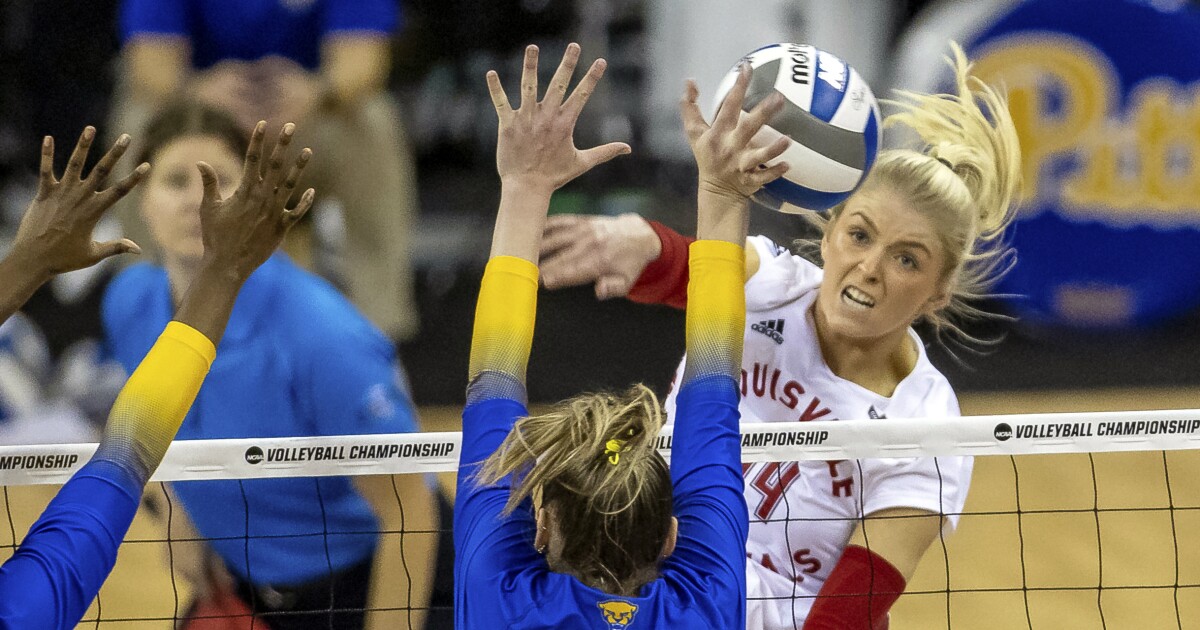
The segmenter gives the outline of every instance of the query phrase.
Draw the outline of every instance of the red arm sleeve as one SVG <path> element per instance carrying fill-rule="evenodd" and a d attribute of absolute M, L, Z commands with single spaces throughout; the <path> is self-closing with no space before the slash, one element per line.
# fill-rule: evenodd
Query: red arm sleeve
<path fill-rule="evenodd" d="M 665 304 L 678 309 L 686 309 L 689 277 L 688 254 L 690 244 L 697 239 L 690 237 L 686 237 L 655 221 L 647 221 L 658 236 L 662 245 L 660 256 L 646 267 L 629 292 L 627 298 L 634 302 L 653 304 Z"/>
<path fill-rule="evenodd" d="M 888 611 L 905 589 L 906 581 L 902 574 L 887 560 L 867 549 L 856 545 L 849 545 L 818 594 L 813 606 L 806 619 L 803 630 L 886 630 L 888 626 Z"/>

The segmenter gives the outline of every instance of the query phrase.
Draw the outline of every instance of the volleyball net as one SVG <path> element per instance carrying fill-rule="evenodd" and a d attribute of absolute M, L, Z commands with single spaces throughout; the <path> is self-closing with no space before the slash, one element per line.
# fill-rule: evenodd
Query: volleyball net
<path fill-rule="evenodd" d="M 891 628 L 1200 628 L 1200 410 L 1033 414 L 742 425 L 743 463 L 975 456 L 971 489 L 955 530 L 934 542 L 892 613 Z M 459 432 L 388 435 L 188 441 L 174 442 L 146 492 L 151 508 L 140 514 L 124 544 L 116 571 L 85 618 L 85 627 L 178 628 L 198 593 L 195 556 L 210 542 L 174 526 L 181 509 L 168 490 L 174 484 L 220 480 L 243 484 L 246 480 L 276 478 L 374 477 L 407 480 L 419 477 L 451 494 L 461 441 Z M 0 474 L 6 518 L 0 533 L 0 561 L 9 557 L 53 493 L 92 456 L 95 444 L 0 447 Z M 419 540 L 446 539 L 445 531 L 400 526 L 376 531 L 402 555 L 406 582 L 425 565 L 406 554 Z M 405 596 L 378 612 L 397 615 L 389 627 L 405 627 L 414 610 Z M 251 628 L 250 614 L 224 623 L 217 613 L 204 628 Z M 669 459 L 673 433 L 669 426 L 659 439 L 660 449 Z M 445 600 L 434 600 L 422 614 L 444 614 Z M 396 507 L 404 513 L 404 495 L 394 492 Z"/>

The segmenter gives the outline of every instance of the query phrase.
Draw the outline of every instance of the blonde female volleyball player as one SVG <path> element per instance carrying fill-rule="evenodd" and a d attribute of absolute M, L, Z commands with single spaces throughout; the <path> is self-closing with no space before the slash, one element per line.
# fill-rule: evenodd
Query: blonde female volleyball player
<path fill-rule="evenodd" d="M 886 122 L 909 127 L 924 141 L 921 150 L 884 150 L 863 187 L 830 214 L 819 244 L 823 269 L 759 236 L 748 240 L 745 273 L 748 316 L 741 373 L 742 415 L 750 421 L 797 422 L 959 415 L 952 387 L 930 362 L 911 325 L 921 320 L 952 329 L 955 316 L 978 314 L 966 301 L 981 294 L 1004 269 L 1003 231 L 1010 222 L 1019 173 L 1019 147 L 1004 99 L 972 76 L 961 49 L 954 47 L 955 95 L 902 94 L 901 110 Z M 755 464 L 747 468 L 745 495 L 752 515 L 748 547 L 751 627 L 876 628 L 886 625 L 888 610 L 903 591 L 920 558 L 943 529 L 954 527 L 965 500 L 973 462 L 969 457 Z M 601 298 L 626 293 L 634 300 L 680 305 L 688 303 L 684 237 L 628 215 L 619 219 L 551 218 L 543 245 L 543 280 L 549 288 L 594 281 Z M 679 407 L 674 395 L 667 402 L 668 410 Z M 679 370 L 685 373 L 693 359 L 689 355 Z"/>
<path fill-rule="evenodd" d="M 247 152 L 241 184 L 223 200 L 212 165 L 195 164 L 204 183 L 200 209 L 204 248 L 203 261 L 170 321 L 115 401 L 104 435 L 94 456 L 61 490 L 32 527 L 13 556 L 0 569 L 0 629 L 68 629 L 77 624 L 116 562 L 117 550 L 137 510 L 145 483 L 156 469 L 208 372 L 240 288 L 251 273 L 276 249 L 290 227 L 311 207 L 314 192 L 308 189 L 294 210 L 284 209 L 312 152 L 305 148 L 284 178 L 284 154 L 292 131 L 287 126 L 273 150 L 265 174 L 260 174 L 265 123 L 259 123 Z M 0 291 L 0 316 L 8 317 L 36 287 L 56 273 L 88 266 L 112 254 L 139 251 L 133 241 L 92 242 L 92 228 L 105 210 L 136 186 L 150 168 L 145 163 L 114 187 L 101 191 L 105 178 L 130 143 L 124 135 L 85 179 L 80 174 L 96 130 L 85 129 L 60 182 L 52 173 L 53 143 L 49 137 L 44 141 L 38 195 L 22 221 L 14 246 L 0 264 L 6 284 Z"/>
<path fill-rule="evenodd" d="M 626 394 L 589 394 L 567 401 L 548 414 L 526 418 L 524 376 L 529 356 L 536 304 L 538 247 L 551 195 L 556 189 L 596 165 L 630 150 L 619 142 L 580 152 L 571 141 L 575 121 L 606 67 L 598 59 L 569 98 L 567 88 L 580 53 L 574 43 L 567 50 L 543 101 L 537 102 L 537 48 L 527 48 L 519 109 L 512 109 L 494 71 L 487 79 L 500 122 L 496 162 L 503 186 L 491 253 L 479 296 L 472 345 L 455 518 L 456 577 L 456 628 L 598 628 L 735 628 L 744 624 L 746 508 L 742 494 L 736 382 L 744 321 L 742 274 L 748 195 L 786 171 L 786 164 L 762 171 L 756 166 L 786 148 L 785 142 L 758 151 L 748 147 L 750 137 L 781 104 L 778 100 L 762 103 L 747 116 L 737 116 L 750 74 L 744 71 L 710 129 L 701 118 L 693 84 L 682 107 L 685 126 L 700 171 L 699 240 L 690 247 L 691 285 L 686 327 L 690 360 L 680 386 L 672 460 L 669 468 L 654 446 L 663 418 L 656 397 L 641 385 Z"/>

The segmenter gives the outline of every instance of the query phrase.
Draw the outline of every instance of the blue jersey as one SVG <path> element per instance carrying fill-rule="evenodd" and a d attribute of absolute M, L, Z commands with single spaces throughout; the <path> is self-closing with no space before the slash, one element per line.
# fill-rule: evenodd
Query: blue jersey
<path fill-rule="evenodd" d="M 238 297 L 211 372 L 178 433 L 178 439 L 243 438 L 395 433 L 416 431 L 415 414 L 396 365 L 393 346 L 330 285 L 276 254 L 250 276 Z M 377 545 L 378 522 L 371 507 L 346 476 L 178 482 L 172 486 L 199 532 L 238 578 L 257 584 L 294 585 L 314 580 L 370 559 Z M 166 271 L 153 265 L 134 265 L 115 278 L 104 297 L 103 312 L 106 336 L 111 351 L 127 369 L 139 362 L 173 309 Z"/>
<path fill-rule="evenodd" d="M 739 369 L 744 312 L 741 249 L 731 244 L 702 241 L 693 247 L 693 295 L 688 316 L 688 350 L 702 357 L 681 384 L 671 458 L 674 510 L 679 523 L 676 550 L 661 564 L 659 577 L 642 587 L 637 597 L 619 597 L 588 586 L 569 575 L 553 572 L 534 547 L 535 521 L 531 502 L 527 500 L 508 516 L 501 516 L 511 492 L 510 479 L 488 487 L 476 484 L 471 476 L 506 438 L 518 418 L 527 415 L 523 377 L 533 319 L 519 314 L 531 308 L 536 287 L 536 270 L 529 262 L 493 258 L 480 293 L 472 351 L 472 379 L 463 416 L 462 450 L 455 509 L 455 627 L 470 630 L 483 628 L 634 630 L 642 628 L 735 629 L 745 627 L 745 545 L 749 529 L 740 459 L 738 385 L 731 373 Z M 492 317 L 497 309 L 518 315 Z"/>
<path fill-rule="evenodd" d="M 184 36 L 191 44 L 194 68 L 205 69 L 225 59 L 254 60 L 271 55 L 279 55 L 293 60 L 311 70 L 318 67 L 321 41 L 328 35 L 347 32 L 389 35 L 397 29 L 399 17 L 399 0 L 123 0 L 120 13 L 120 29 L 123 42 L 140 35 Z"/>
<path fill-rule="evenodd" d="M 531 505 L 524 505 L 506 518 L 499 517 L 509 496 L 508 484 L 480 488 L 464 478 L 477 466 L 462 466 L 455 512 L 456 582 L 456 627 L 469 629 L 496 628 L 570 628 L 602 630 L 652 628 L 744 628 L 745 584 L 745 543 L 748 530 L 741 475 L 736 383 L 731 377 L 720 375 L 686 383 L 681 390 L 671 461 L 675 514 L 680 524 L 676 551 L 663 563 L 659 578 L 643 587 L 639 597 L 622 599 L 587 586 L 571 576 L 552 572 L 533 546 L 535 524 Z M 487 458 L 503 440 L 517 418 L 527 415 L 524 405 L 513 399 L 491 399 L 465 408 L 462 462 L 479 462 Z"/>

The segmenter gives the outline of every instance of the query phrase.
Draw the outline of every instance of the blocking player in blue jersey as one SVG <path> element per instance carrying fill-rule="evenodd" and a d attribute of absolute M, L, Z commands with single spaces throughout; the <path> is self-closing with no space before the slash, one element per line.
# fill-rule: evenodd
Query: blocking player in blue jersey
<path fill-rule="evenodd" d="M 205 189 L 200 208 L 205 253 L 197 275 L 180 301 L 174 317 L 123 388 L 110 413 L 104 435 L 93 458 L 66 483 L 30 530 L 13 556 L 0 567 L 0 630 L 68 629 L 76 626 L 115 564 L 118 548 L 137 510 L 144 487 L 164 455 L 208 372 L 238 293 L 246 278 L 273 253 L 290 227 L 312 206 L 314 190 L 306 190 L 295 210 L 284 209 L 312 152 L 305 148 L 284 178 L 284 155 L 295 128 L 287 124 L 268 160 L 263 160 L 264 123 L 259 123 L 252 138 L 240 184 L 234 195 L 222 200 L 213 167 L 198 163 Z M 12 248 L 0 262 L 0 322 L 17 309 L 38 287 L 56 273 L 86 267 L 114 254 L 139 251 L 137 245 L 128 240 L 94 243 L 91 231 L 103 213 L 135 186 L 150 168 L 145 163 L 119 183 L 105 190 L 105 178 L 130 143 L 124 135 L 85 179 L 81 172 L 96 129 L 86 128 L 60 182 L 52 175 L 53 143 L 49 137 L 44 141 L 38 194 L 22 221 Z"/>
<path fill-rule="evenodd" d="M 748 146 L 751 137 L 781 104 L 769 98 L 746 116 L 739 116 L 749 74 L 743 71 L 710 128 L 698 111 L 696 86 L 689 82 L 682 108 L 685 129 L 699 168 L 698 236 L 690 251 L 691 280 L 686 327 L 689 364 L 682 381 L 670 466 L 655 449 L 663 418 L 658 400 L 641 385 L 623 394 L 583 394 L 540 416 L 527 416 L 524 381 L 536 308 L 538 249 L 552 192 L 594 166 L 631 150 L 621 142 L 578 151 L 572 140 L 575 121 L 606 68 L 598 59 L 568 98 L 568 87 L 581 51 L 570 45 L 542 101 L 537 102 L 537 47 L 526 49 L 519 108 L 513 110 L 495 72 L 488 73 L 488 85 L 500 121 L 496 162 L 503 186 L 491 252 L 478 300 L 472 345 L 455 518 L 457 628 L 744 628 L 746 587 L 744 547 L 749 526 L 741 473 L 737 384 L 744 326 L 743 265 L 749 194 L 786 171 L 785 163 L 766 170 L 757 167 L 782 153 L 786 140 L 758 150 Z"/>

